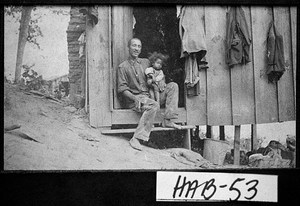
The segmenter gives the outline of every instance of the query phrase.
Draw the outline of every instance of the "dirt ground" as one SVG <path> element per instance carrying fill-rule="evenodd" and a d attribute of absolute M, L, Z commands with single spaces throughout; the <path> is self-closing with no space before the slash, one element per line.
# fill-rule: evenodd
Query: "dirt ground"
<path fill-rule="evenodd" d="M 212 164 L 203 158 L 200 154 L 182 149 L 156 149 L 149 147 L 143 146 L 143 151 L 138 151 L 131 148 L 128 141 L 130 137 L 122 135 L 110 136 L 102 135 L 99 129 L 96 129 L 89 126 L 87 116 L 83 110 L 77 110 L 73 107 L 63 105 L 42 97 L 26 93 L 16 86 L 9 84 L 5 84 L 4 113 L 4 126 L 20 125 L 20 128 L 10 131 L 4 133 L 4 170 L 156 170 L 173 169 L 177 170 L 184 169 L 214 168 L 218 166 Z M 182 150 L 185 154 L 182 157 Z"/>

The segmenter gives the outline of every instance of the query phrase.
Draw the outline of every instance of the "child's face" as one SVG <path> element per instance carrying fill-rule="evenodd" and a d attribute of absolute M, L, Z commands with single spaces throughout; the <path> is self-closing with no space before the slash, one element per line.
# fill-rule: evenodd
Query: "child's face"
<path fill-rule="evenodd" d="M 160 70 L 162 67 L 162 60 L 161 59 L 157 59 L 153 64 L 153 68 L 156 70 Z"/>

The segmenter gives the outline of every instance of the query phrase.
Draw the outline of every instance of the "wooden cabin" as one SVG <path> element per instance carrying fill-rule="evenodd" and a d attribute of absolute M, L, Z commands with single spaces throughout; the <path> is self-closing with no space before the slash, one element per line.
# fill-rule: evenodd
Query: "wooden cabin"
<path fill-rule="evenodd" d="M 213 126 L 228 125 L 236 125 L 236 137 L 238 141 L 240 124 L 255 124 L 279 122 L 295 120 L 296 67 L 296 41 L 297 11 L 296 7 L 283 7 L 243 6 L 249 28 L 252 41 L 250 49 L 251 62 L 229 68 L 225 61 L 226 19 L 228 6 L 205 6 L 197 5 L 204 21 L 207 49 L 206 59 L 209 65 L 208 70 L 200 70 L 200 95 L 188 97 L 184 90 L 184 105 L 179 108 L 179 117 L 178 121 L 186 125 L 209 125 Z M 96 128 L 108 130 L 114 125 L 131 124 L 137 124 L 139 119 L 140 115 L 131 110 L 121 108 L 116 95 L 116 69 L 121 62 L 127 59 L 128 55 L 127 41 L 133 37 L 133 13 L 134 7 L 121 5 L 96 6 L 98 18 L 97 25 L 87 19 L 86 26 L 86 109 L 89 114 L 90 125 Z M 286 63 L 286 71 L 277 83 L 269 83 L 266 73 L 267 65 L 267 36 L 271 20 L 284 37 L 284 56 Z M 235 153 L 239 158 L 239 143 L 235 140 Z M 163 117 L 159 113 L 156 118 L 156 123 L 160 122 Z"/>

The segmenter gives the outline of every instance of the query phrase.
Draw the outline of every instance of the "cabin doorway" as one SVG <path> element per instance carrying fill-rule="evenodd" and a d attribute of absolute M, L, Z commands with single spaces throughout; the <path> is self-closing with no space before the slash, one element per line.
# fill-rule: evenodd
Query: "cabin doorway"
<path fill-rule="evenodd" d="M 158 52 L 169 55 L 168 63 L 163 68 L 167 83 L 172 81 L 177 83 L 179 87 L 179 107 L 185 107 L 184 88 L 184 59 L 180 59 L 181 43 L 179 32 L 179 20 L 176 15 L 176 6 L 169 6 L 165 7 L 161 6 L 136 6 L 134 7 L 115 7 L 113 15 L 113 52 L 114 56 L 113 60 L 114 76 L 116 76 L 116 69 L 121 62 L 127 59 L 128 55 L 127 41 L 131 38 L 134 37 L 141 39 L 142 43 L 142 51 L 139 57 L 148 59 L 149 53 Z M 121 103 L 118 100 L 115 87 L 114 92 L 114 101 L 113 109 L 122 109 Z M 116 86 L 116 82 L 114 82 L 114 86 Z"/>
<path fill-rule="evenodd" d="M 166 77 L 167 83 L 171 81 L 176 82 L 179 87 L 179 107 L 184 107 L 184 60 L 180 59 L 181 43 L 179 32 L 179 20 L 176 15 L 176 6 L 155 6 L 149 7 L 141 6 L 137 6 L 133 8 L 133 16 L 135 22 L 133 30 L 133 37 L 141 38 L 142 44 L 142 51 L 140 55 L 141 58 L 148 58 L 149 53 L 158 52 L 169 55 L 169 59 L 166 66 L 164 66 L 163 71 Z"/>

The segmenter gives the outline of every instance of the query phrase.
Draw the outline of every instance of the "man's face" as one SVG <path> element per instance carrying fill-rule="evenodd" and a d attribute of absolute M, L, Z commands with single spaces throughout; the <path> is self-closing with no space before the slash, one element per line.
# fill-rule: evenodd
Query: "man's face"
<path fill-rule="evenodd" d="M 142 45 L 140 40 L 136 39 L 132 39 L 129 47 L 129 52 L 131 57 L 136 58 L 138 57 L 141 52 Z"/>

